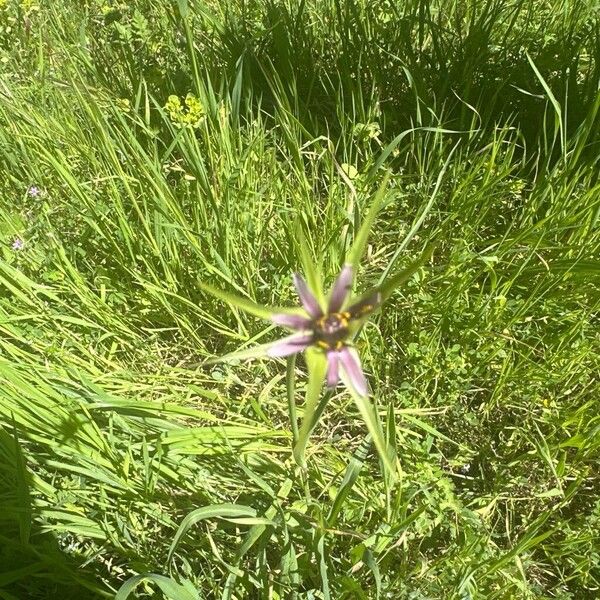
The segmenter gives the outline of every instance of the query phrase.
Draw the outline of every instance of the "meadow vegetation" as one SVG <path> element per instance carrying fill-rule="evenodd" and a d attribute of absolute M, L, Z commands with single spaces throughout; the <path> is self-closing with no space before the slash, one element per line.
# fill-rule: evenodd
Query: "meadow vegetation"
<path fill-rule="evenodd" d="M 600 117 L 600 11 L 593 0 L 238 0 L 220 3 L 213 0 L 0 0 L 0 596 L 1 600 L 115 598 L 338 600 L 594 599 L 600 596 L 600 451 L 598 310 L 600 299 Z M 302 417 L 307 364 L 274 359 L 207 364 L 207 359 L 278 338 L 276 328 L 203 291 L 206 283 L 266 305 L 295 305 L 291 276 L 308 256 L 331 285 L 386 175 L 386 202 L 374 221 L 357 280 L 359 293 L 412 263 L 433 240 L 435 252 L 371 320 L 356 340 L 387 442 L 394 451 L 395 478 L 384 467 L 351 396 L 341 387 L 332 395 L 306 447 L 306 467 L 294 462 L 288 395 Z"/>

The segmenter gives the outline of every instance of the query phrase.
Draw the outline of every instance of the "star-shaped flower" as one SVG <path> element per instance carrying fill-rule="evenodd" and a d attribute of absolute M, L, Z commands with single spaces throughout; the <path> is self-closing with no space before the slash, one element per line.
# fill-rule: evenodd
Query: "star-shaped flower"
<path fill-rule="evenodd" d="M 294 273 L 294 283 L 303 307 L 304 314 L 293 314 L 289 312 L 274 313 L 270 319 L 276 324 L 298 332 L 271 344 L 264 349 L 267 356 L 280 357 L 291 355 L 302 351 L 311 346 L 315 346 L 326 354 L 327 361 L 327 385 L 334 388 L 340 380 L 340 368 L 345 376 L 344 379 L 358 395 L 364 396 L 368 394 L 367 382 L 362 369 L 359 356 L 355 348 L 350 343 L 368 316 L 380 306 L 381 294 L 376 290 L 348 304 L 348 298 L 352 288 L 354 268 L 350 265 L 345 265 L 331 289 L 326 307 L 321 306 L 315 294 L 309 288 L 303 277 L 299 273 Z"/>
<path fill-rule="evenodd" d="M 386 441 L 375 406 L 369 400 L 368 387 L 359 356 L 352 342 L 370 315 L 379 309 L 396 288 L 406 281 L 430 258 L 434 247 L 431 243 L 416 261 L 395 275 L 383 278 L 381 283 L 357 298 L 350 300 L 355 273 L 366 246 L 369 231 L 384 200 L 388 177 L 386 175 L 347 255 L 346 263 L 339 274 L 326 300 L 322 299 L 321 284 L 312 258 L 306 250 L 306 242 L 302 233 L 298 244 L 303 264 L 310 286 L 300 274 L 294 273 L 294 283 L 301 302 L 302 308 L 270 308 L 204 283 L 198 282 L 203 290 L 233 306 L 292 330 L 293 334 L 271 343 L 259 345 L 207 361 L 211 363 L 234 358 L 289 357 L 288 379 L 293 378 L 293 356 L 305 350 L 308 379 L 306 387 L 302 425 L 297 429 L 293 381 L 288 381 L 288 400 L 294 435 L 294 455 L 298 464 L 305 465 L 304 453 L 309 436 L 317 421 L 326 402 L 320 403 L 319 398 L 324 378 L 330 388 L 335 387 L 341 379 L 351 393 L 382 460 L 391 474 L 395 471 L 392 458 L 393 452 Z"/>

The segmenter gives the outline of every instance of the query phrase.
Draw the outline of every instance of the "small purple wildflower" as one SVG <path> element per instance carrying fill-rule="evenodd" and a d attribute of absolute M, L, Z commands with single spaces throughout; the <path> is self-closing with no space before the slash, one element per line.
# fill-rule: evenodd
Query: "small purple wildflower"
<path fill-rule="evenodd" d="M 373 291 L 345 308 L 352 285 L 353 277 L 353 267 L 347 264 L 342 270 L 332 288 L 326 310 L 324 311 L 304 280 L 298 273 L 294 274 L 294 283 L 306 315 L 279 313 L 272 315 L 271 320 L 276 324 L 297 331 L 293 335 L 286 337 L 271 345 L 267 351 L 267 355 L 273 357 L 288 356 L 302 351 L 311 346 L 316 346 L 327 354 L 327 385 L 334 388 L 340 380 L 340 369 L 342 370 L 346 381 L 360 396 L 368 395 L 367 381 L 363 372 L 359 356 L 355 348 L 348 343 L 362 324 L 364 318 L 378 308 L 382 300 L 381 293 L 377 290 Z"/>
<path fill-rule="evenodd" d="M 27 192 L 30 197 L 34 198 L 39 196 L 41 192 L 39 188 L 37 186 L 33 185 L 28 188 Z"/>
<path fill-rule="evenodd" d="M 22 250 L 24 247 L 24 242 L 21 238 L 17 238 L 13 241 L 12 246 L 11 246 L 13 250 L 18 251 Z"/>

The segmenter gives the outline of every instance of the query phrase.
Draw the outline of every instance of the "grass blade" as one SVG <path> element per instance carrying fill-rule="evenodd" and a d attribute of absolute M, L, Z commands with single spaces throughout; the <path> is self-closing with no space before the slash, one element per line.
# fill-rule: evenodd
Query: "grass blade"
<path fill-rule="evenodd" d="M 387 197 L 387 186 L 391 175 L 387 171 L 364 218 L 361 224 L 360 228 L 348 253 L 346 262 L 352 266 L 356 272 L 365 250 L 369 235 L 374 222 Z"/>
<path fill-rule="evenodd" d="M 348 380 L 342 368 L 340 374 L 347 388 L 350 392 L 374 443 L 384 467 L 388 470 L 391 479 L 395 481 L 396 475 L 396 468 L 394 464 L 393 452 L 386 442 L 382 426 L 378 415 L 375 406 L 368 397 L 359 395 Z"/>
<path fill-rule="evenodd" d="M 162 575 L 151 573 L 146 573 L 135 576 L 127 580 L 119 590 L 115 596 L 115 600 L 126 600 L 140 583 L 145 582 L 150 582 L 155 583 L 170 600 L 201 600 L 198 592 L 194 590 L 190 583 L 186 585 L 181 584 L 170 578 Z"/>
<path fill-rule="evenodd" d="M 424 250 L 421 255 L 406 268 L 395 275 L 388 278 L 381 283 L 378 287 L 382 297 L 382 302 L 389 298 L 396 289 L 408 281 L 413 274 L 431 258 L 437 244 L 431 242 Z"/>
<path fill-rule="evenodd" d="M 327 360 L 324 353 L 315 348 L 310 348 L 305 352 L 308 374 L 308 379 L 305 397 L 303 420 L 298 435 L 298 439 L 293 449 L 293 454 L 296 461 L 300 466 L 305 466 L 305 451 L 309 436 L 316 424 L 315 419 L 315 414 L 319 401 L 327 367 Z"/>
<path fill-rule="evenodd" d="M 257 303 L 251 300 L 229 292 L 220 289 L 204 282 L 198 281 L 198 284 L 201 289 L 211 295 L 225 302 L 250 314 L 257 316 L 266 320 L 270 320 L 273 315 L 279 313 L 298 314 L 302 314 L 301 311 L 286 308 L 268 307 Z"/>
<path fill-rule="evenodd" d="M 176 533 L 170 546 L 167 558 L 167 562 L 171 562 L 174 553 L 182 538 L 193 525 L 203 520 L 217 518 L 256 517 L 256 510 L 247 506 L 232 504 L 223 504 L 219 505 L 213 505 L 200 508 L 193 511 L 186 516 L 181 523 Z"/>

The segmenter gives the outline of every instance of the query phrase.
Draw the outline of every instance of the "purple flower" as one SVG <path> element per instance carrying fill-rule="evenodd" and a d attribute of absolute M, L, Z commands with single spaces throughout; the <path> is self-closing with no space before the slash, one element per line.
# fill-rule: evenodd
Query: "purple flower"
<path fill-rule="evenodd" d="M 13 241 L 12 246 L 11 246 L 13 250 L 18 251 L 22 250 L 24 247 L 24 242 L 21 238 L 17 238 Z"/>
<path fill-rule="evenodd" d="M 27 192 L 30 197 L 37 197 L 39 196 L 41 192 L 39 188 L 37 186 L 33 185 L 28 188 Z"/>
<path fill-rule="evenodd" d="M 341 379 L 361 396 L 368 396 L 367 382 L 362 369 L 359 355 L 350 342 L 362 325 L 365 318 L 381 304 L 381 293 L 377 290 L 370 293 L 346 307 L 353 280 L 353 267 L 347 264 L 342 270 L 332 288 L 325 311 L 300 274 L 294 274 L 294 283 L 304 310 L 304 315 L 284 313 L 276 313 L 270 318 L 275 324 L 297 331 L 292 335 L 284 338 L 269 346 L 267 355 L 273 357 L 288 356 L 302 351 L 311 346 L 315 346 L 325 352 L 327 359 L 327 386 L 335 387 Z"/>

